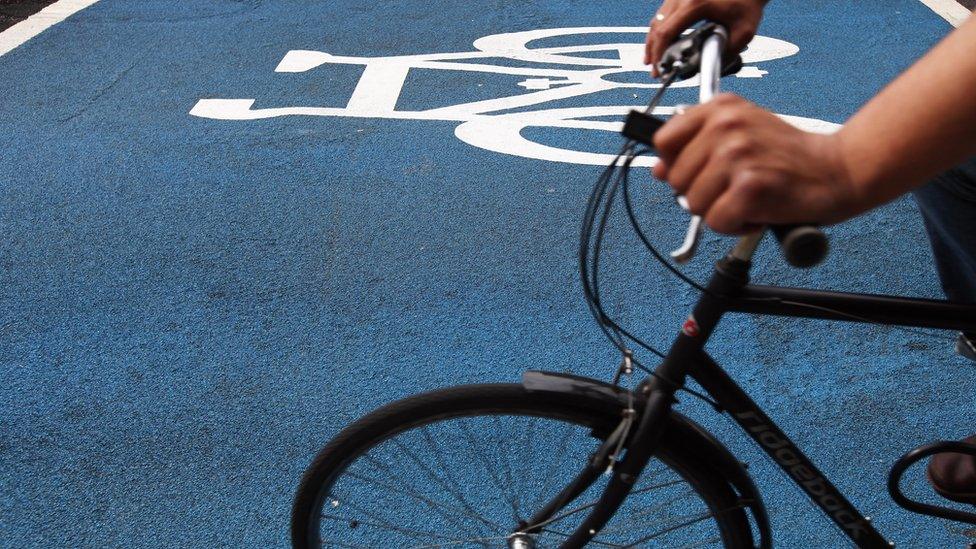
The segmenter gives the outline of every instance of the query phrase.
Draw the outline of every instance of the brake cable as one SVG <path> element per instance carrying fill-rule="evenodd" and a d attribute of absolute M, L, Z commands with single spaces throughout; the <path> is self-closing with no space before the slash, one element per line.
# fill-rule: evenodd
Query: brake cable
<path fill-rule="evenodd" d="M 685 282 L 700 291 L 707 292 L 705 288 L 673 267 L 646 237 L 637 223 L 629 195 L 629 172 L 635 159 L 652 149 L 645 147 L 638 148 L 639 142 L 629 139 L 598 179 L 589 198 L 584 216 L 580 242 L 579 262 L 584 296 L 591 313 L 604 334 L 623 356 L 620 366 L 614 376 L 613 383 L 618 384 L 625 377 L 629 378 L 630 368 L 636 368 L 678 389 L 693 395 L 717 409 L 718 403 L 702 393 L 662 377 L 636 359 L 625 341 L 630 341 L 660 358 L 665 358 L 665 354 L 624 328 L 608 314 L 603 306 L 600 294 L 599 277 L 600 258 L 606 227 L 618 189 L 622 191 L 629 218 L 640 236 L 643 243 L 652 253 L 658 261 Z M 676 79 L 677 74 L 673 71 L 661 77 L 662 84 L 642 113 L 650 115 L 660 102 L 665 92 Z"/>

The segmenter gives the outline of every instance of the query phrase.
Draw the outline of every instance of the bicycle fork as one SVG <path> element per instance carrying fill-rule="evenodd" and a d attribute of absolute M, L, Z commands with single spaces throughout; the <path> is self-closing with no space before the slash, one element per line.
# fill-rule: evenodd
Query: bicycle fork
<path fill-rule="evenodd" d="M 613 449 L 618 444 L 613 436 L 609 436 L 589 461 L 586 468 L 565 488 L 525 524 L 520 525 L 522 529 L 510 539 L 522 543 L 557 517 L 557 513 L 590 487 L 611 466 L 612 477 L 602 494 L 580 526 L 561 544 L 560 549 L 578 549 L 593 539 L 612 517 L 628 496 L 657 449 L 675 402 L 675 393 L 684 385 L 690 365 L 701 355 L 706 341 L 722 316 L 723 309 L 717 301 L 728 289 L 746 284 L 746 280 L 729 272 L 720 272 L 709 283 L 709 294 L 703 297 L 683 325 L 667 356 L 651 377 L 641 383 L 636 395 L 643 404 L 627 444 L 628 450 L 621 461 L 613 463 Z M 748 271 L 747 263 L 734 271 Z M 513 545 L 510 540 L 510 547 L 531 547 L 531 545 Z"/>
<path fill-rule="evenodd" d="M 538 534 L 548 524 L 574 511 L 560 515 L 560 511 L 588 489 L 603 474 L 610 470 L 612 477 L 600 498 L 595 504 L 587 506 L 593 509 L 572 535 L 560 545 L 560 549 L 574 549 L 582 547 L 600 532 L 630 493 L 645 467 L 655 452 L 660 438 L 664 432 L 674 399 L 674 390 L 655 389 L 652 383 L 645 383 L 640 390 L 647 397 L 635 429 L 630 432 L 615 432 L 607 438 L 589 460 L 586 467 L 558 494 L 529 520 L 519 526 L 518 531 L 508 538 L 509 549 L 534 549 L 533 535 Z M 614 451 L 621 443 L 620 437 L 629 437 L 628 450 L 622 460 L 615 462 Z"/>
<path fill-rule="evenodd" d="M 609 437 L 578 476 L 526 524 L 520 525 L 523 529 L 518 534 L 534 534 L 539 532 L 560 510 L 590 487 L 596 480 L 612 464 L 612 477 L 603 493 L 583 522 L 562 545 L 559 549 L 578 549 L 594 538 L 612 517 L 628 496 L 648 463 L 656 452 L 675 401 L 675 393 L 683 387 L 691 366 L 703 353 L 705 344 L 725 311 L 721 296 L 729 295 L 747 284 L 751 257 L 761 237 L 760 233 L 744 237 L 728 257 L 720 261 L 705 293 L 685 322 L 663 361 L 652 376 L 640 384 L 637 396 L 644 404 L 627 445 L 628 449 L 623 459 L 615 464 L 607 459 L 616 441 Z"/>

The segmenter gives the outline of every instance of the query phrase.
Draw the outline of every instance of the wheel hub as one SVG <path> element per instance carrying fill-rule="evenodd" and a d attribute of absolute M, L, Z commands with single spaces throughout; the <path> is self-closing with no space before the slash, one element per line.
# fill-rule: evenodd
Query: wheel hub
<path fill-rule="evenodd" d="M 536 549 L 536 545 L 532 537 L 527 534 L 517 533 L 508 537 L 508 549 Z"/>

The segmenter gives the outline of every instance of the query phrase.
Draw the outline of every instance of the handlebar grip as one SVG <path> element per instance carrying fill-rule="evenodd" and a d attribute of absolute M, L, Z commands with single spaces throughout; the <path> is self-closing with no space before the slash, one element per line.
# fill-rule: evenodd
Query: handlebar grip
<path fill-rule="evenodd" d="M 723 63 L 721 74 L 722 77 L 733 75 L 741 71 L 744 65 L 741 55 L 738 54 L 732 55 L 727 54 L 723 56 L 722 64 Z"/>
<path fill-rule="evenodd" d="M 799 268 L 808 268 L 818 265 L 828 256 L 829 246 L 828 238 L 818 227 L 810 225 L 786 225 L 784 226 L 774 226 L 770 227 L 781 247 L 784 257 L 790 265 Z"/>

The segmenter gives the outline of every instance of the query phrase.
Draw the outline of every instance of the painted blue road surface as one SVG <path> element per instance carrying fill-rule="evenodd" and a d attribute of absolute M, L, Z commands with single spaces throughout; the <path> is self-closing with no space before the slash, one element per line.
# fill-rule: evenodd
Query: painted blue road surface
<path fill-rule="evenodd" d="M 290 502 L 301 473 L 316 451 L 346 423 L 383 403 L 412 393 L 467 381 L 514 381 L 527 368 L 566 370 L 607 379 L 619 360 L 590 318 L 581 294 L 575 256 L 582 209 L 605 155 L 620 145 L 612 126 L 624 107 L 645 103 L 651 90 L 634 57 L 642 27 L 657 6 L 635 1 L 431 2 L 101 0 L 0 58 L 0 547 L 286 547 Z M 972 431 L 976 372 L 940 338 L 864 325 L 736 316 L 723 322 L 709 349 L 881 530 L 905 547 L 962 546 L 966 537 L 955 525 L 913 516 L 890 503 L 883 486 L 889 465 L 903 452 L 928 440 L 961 437 Z M 824 1 L 779 0 L 771 4 L 743 72 L 726 87 L 814 129 L 840 123 L 951 28 L 919 2 L 906 0 Z M 834 253 L 824 266 L 805 273 L 789 269 L 769 245 L 758 260 L 755 279 L 764 283 L 941 297 L 915 204 L 902 200 L 830 231 Z M 696 298 L 643 252 L 621 216 L 609 235 L 604 289 L 610 310 L 650 341 L 665 346 Z M 838 547 L 845 540 L 730 422 L 692 401 L 681 408 L 718 434 L 751 469 L 770 508 L 778 546 Z M 640 175 L 642 216 L 656 243 L 667 249 L 679 243 L 687 221 L 660 183 Z M 701 278 L 731 241 L 710 234 L 688 274 Z M 692 88 L 676 88 L 665 97 L 665 106 L 695 100 Z M 596 80 L 580 73 L 616 63 L 617 69 Z M 592 44 L 627 44 L 612 57 Z M 537 48 L 565 48 L 569 53 L 542 55 Z M 924 494 L 920 473 L 910 488 Z"/>

